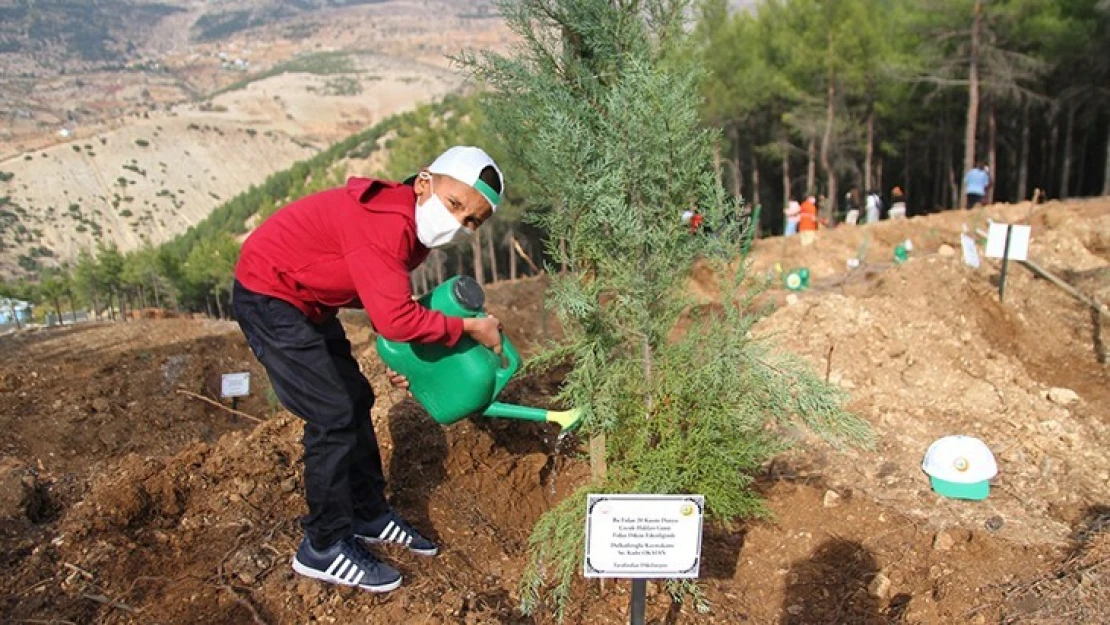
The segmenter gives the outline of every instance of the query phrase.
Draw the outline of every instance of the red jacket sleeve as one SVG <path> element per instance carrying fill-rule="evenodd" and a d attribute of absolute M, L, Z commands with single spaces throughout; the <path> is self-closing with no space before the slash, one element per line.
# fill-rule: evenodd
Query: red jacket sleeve
<path fill-rule="evenodd" d="M 451 346 L 458 342 L 463 332 L 462 318 L 444 316 L 441 312 L 428 310 L 413 300 L 408 269 L 401 260 L 392 255 L 375 250 L 372 246 L 363 246 L 346 255 L 347 264 L 358 295 L 376 331 L 386 339 L 399 342 L 432 343 L 442 343 Z"/>

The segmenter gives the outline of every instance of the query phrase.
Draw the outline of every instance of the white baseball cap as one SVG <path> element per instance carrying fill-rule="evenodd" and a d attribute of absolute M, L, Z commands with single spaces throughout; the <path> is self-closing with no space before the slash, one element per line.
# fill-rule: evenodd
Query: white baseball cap
<path fill-rule="evenodd" d="M 989 493 L 989 480 L 997 475 L 998 470 L 994 456 L 986 444 L 978 438 L 960 435 L 942 437 L 930 445 L 924 457 L 922 468 L 930 477 L 932 487 L 938 493 L 947 497 L 978 500 L 985 499 Z"/>
<path fill-rule="evenodd" d="M 428 167 L 428 171 L 433 174 L 449 176 L 478 190 L 489 202 L 493 210 L 496 211 L 504 194 L 504 181 L 502 173 L 493 160 L 484 150 L 471 146 L 455 146 L 445 151 Z M 491 167 L 496 171 L 501 190 L 495 189 L 480 178 L 482 171 L 487 167 Z"/>

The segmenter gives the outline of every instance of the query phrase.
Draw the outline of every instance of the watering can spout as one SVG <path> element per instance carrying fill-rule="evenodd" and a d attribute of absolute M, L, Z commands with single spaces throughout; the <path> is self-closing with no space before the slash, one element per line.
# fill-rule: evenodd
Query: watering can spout
<path fill-rule="evenodd" d="M 557 423 L 563 431 L 573 430 L 581 424 L 582 414 L 580 408 L 566 411 L 555 411 L 516 405 L 500 402 L 493 402 L 482 414 L 489 417 L 515 419 Z"/>

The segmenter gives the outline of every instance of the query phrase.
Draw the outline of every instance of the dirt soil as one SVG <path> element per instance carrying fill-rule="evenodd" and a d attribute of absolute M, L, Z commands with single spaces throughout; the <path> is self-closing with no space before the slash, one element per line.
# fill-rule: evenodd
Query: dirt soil
<path fill-rule="evenodd" d="M 711 527 L 704 542 L 702 576 L 710 610 L 702 615 L 649 583 L 648 623 L 1034 623 L 1107 622 L 1108 435 L 1110 387 L 1093 316 L 1068 295 L 1011 263 L 1004 303 L 998 303 L 996 261 L 972 271 L 940 246 L 959 247 L 960 222 L 973 215 L 952 213 L 906 222 L 823 232 L 814 250 L 794 248 L 798 241 L 762 240 L 752 253 L 757 275 L 785 258 L 814 267 L 814 287 L 799 294 L 769 293 L 777 307 L 756 329 L 804 358 L 851 394 L 851 407 L 874 426 L 879 439 L 875 451 L 837 451 L 798 432 L 795 449 L 772 462 L 757 482 L 773 515 L 728 531 Z M 392 548 L 379 552 L 405 574 L 405 585 L 385 597 L 330 587 L 294 575 L 288 564 L 301 536 L 297 517 L 304 512 L 300 460 L 301 423 L 269 401 L 264 378 L 233 323 L 188 319 L 150 320 L 0 336 L 0 566 L 0 619 L 6 622 L 239 624 L 244 623 L 552 623 L 550 614 L 525 617 L 516 611 L 529 531 L 538 516 L 586 481 L 589 468 L 571 444 L 556 448 L 554 432 L 541 425 L 472 419 L 444 429 L 384 380 L 365 320 L 347 315 L 348 334 L 378 397 L 371 415 L 381 444 L 395 507 L 444 546 L 440 557 L 426 560 Z M 992 208 L 989 213 L 1034 223 L 1031 258 L 1102 300 L 1110 300 L 1110 201 L 1063 206 Z M 979 503 L 937 499 L 918 466 L 932 439 L 953 432 L 978 435 L 993 448 L 1001 466 L 989 499 Z M 542 306 L 543 280 L 531 279 L 489 286 L 489 307 L 525 354 L 559 331 Z M 627 623 L 629 583 L 577 582 L 567 623 Z M 261 424 L 177 392 L 217 397 L 219 373 L 251 370 L 253 395 L 236 406 Z M 516 379 L 505 392 L 507 401 L 552 407 L 561 374 Z M 898 267 L 884 262 L 904 231 L 916 242 L 912 260 Z M 861 269 L 848 273 L 840 251 L 857 249 L 865 238 L 875 242 Z M 698 293 L 712 293 L 719 288 L 701 275 Z"/>

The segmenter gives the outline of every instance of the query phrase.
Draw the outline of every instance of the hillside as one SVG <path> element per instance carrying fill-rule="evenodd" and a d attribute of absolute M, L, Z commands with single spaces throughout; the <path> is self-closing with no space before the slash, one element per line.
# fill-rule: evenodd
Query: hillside
<path fill-rule="evenodd" d="M 851 408 L 874 427 L 879 439 L 875 451 L 839 451 L 796 431 L 794 449 L 765 466 L 756 483 L 773 516 L 731 527 L 706 527 L 701 574 L 707 609 L 672 602 L 661 585 L 649 585 L 648 623 L 909 624 L 1106 622 L 1110 589 L 1101 575 L 1109 554 L 1105 499 L 1110 381 L 1090 311 L 1051 285 L 1012 264 L 1006 303 L 997 302 L 995 260 L 974 271 L 940 246 L 958 246 L 960 224 L 978 214 L 951 212 L 901 222 L 822 232 L 814 250 L 800 250 L 797 239 L 761 241 L 751 255 L 757 269 L 792 259 L 803 265 L 871 240 L 873 253 L 856 272 L 829 264 L 806 292 L 769 292 L 774 307 L 754 331 L 801 356 L 851 395 Z M 164 623 L 227 625 L 255 622 L 554 624 L 549 613 L 526 617 L 517 611 L 529 532 L 535 519 L 589 479 L 582 441 L 559 443 L 543 425 L 474 418 L 444 429 L 402 392 L 388 388 L 364 314 L 352 313 L 343 322 L 378 398 L 371 414 L 390 479 L 391 503 L 444 546 L 440 557 L 426 560 L 393 548 L 378 551 L 406 576 L 402 588 L 383 596 L 329 587 L 294 575 L 288 562 L 301 536 L 296 517 L 304 512 L 300 460 L 301 421 L 268 401 L 267 384 L 240 333 L 227 321 L 167 319 L 22 332 L 0 338 L 0 490 L 0 553 L 8 574 L 0 583 L 0 620 L 39 622 Z M 1110 248 L 1105 237 L 1110 201 L 991 207 L 990 217 L 1033 223 L 1032 257 L 1099 297 L 1110 298 Z M 1001 469 L 985 502 L 953 500 L 935 496 L 920 468 L 921 456 L 934 437 L 955 433 L 980 435 L 994 451 Z M 488 307 L 526 355 L 559 331 L 543 307 L 543 277 L 488 286 Z M 628 583 L 575 581 L 567 623 L 627 623 Z M 177 392 L 216 396 L 220 373 L 250 370 L 253 392 L 238 408 L 265 421 L 259 424 Z M 564 372 L 521 375 L 506 389 L 505 401 L 550 407 Z M 921 242 L 904 266 L 887 262 L 895 236 Z M 692 285 L 712 306 L 713 277 L 700 275 Z"/>
<path fill-rule="evenodd" d="M 129 25 L 125 20 L 104 31 L 106 55 L 91 57 L 82 51 L 80 29 L 71 37 L 35 39 L 36 29 L 17 27 L 27 19 L 5 22 L 0 34 L 0 62 L 8 69 L 0 82 L 0 275 L 18 275 L 33 267 L 72 260 L 81 249 L 112 241 L 127 251 L 147 240 L 158 244 L 185 230 L 231 196 L 323 148 L 390 115 L 457 90 L 464 80 L 445 56 L 465 49 L 503 46 L 507 39 L 499 20 L 487 17 L 483 3 L 392 1 L 366 3 L 330 1 L 283 3 L 260 2 L 99 3 L 101 13 L 59 2 L 36 3 L 58 31 L 77 22 L 96 24 L 114 9 L 148 16 Z M 220 36 L 198 34 L 198 28 L 234 9 L 263 17 L 220 31 Z M 433 30 L 424 16 L 429 10 L 448 17 Z M 9 4 L 0 11 L 18 17 L 23 4 Z"/>

